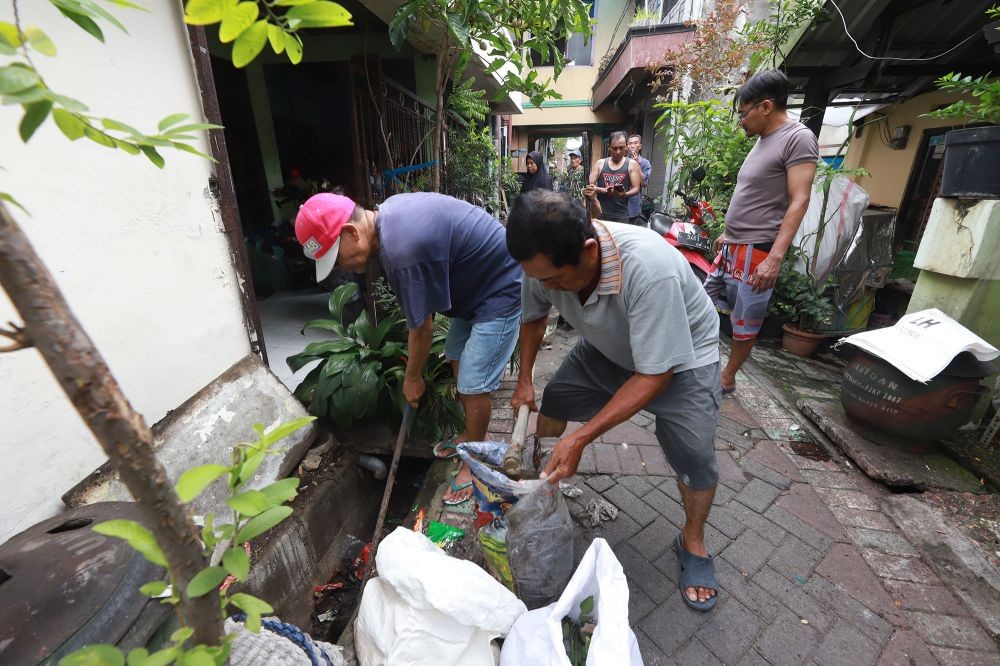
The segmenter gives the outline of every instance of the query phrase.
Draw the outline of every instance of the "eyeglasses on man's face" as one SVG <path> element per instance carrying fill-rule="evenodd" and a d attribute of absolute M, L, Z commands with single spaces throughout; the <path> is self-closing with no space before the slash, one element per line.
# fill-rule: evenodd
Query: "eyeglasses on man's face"
<path fill-rule="evenodd" d="M 737 111 L 736 114 L 739 122 L 742 122 L 753 110 L 757 108 L 762 104 L 766 102 L 772 100 L 766 99 L 753 105 L 748 109 L 744 111 Z"/>

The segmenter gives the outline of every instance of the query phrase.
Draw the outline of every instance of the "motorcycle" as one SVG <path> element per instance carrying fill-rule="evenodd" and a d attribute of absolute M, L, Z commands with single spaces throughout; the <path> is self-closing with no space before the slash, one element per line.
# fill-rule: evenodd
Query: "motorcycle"
<path fill-rule="evenodd" d="M 679 189 L 674 193 L 681 197 L 689 214 L 685 219 L 665 211 L 657 211 L 650 214 L 648 221 L 650 228 L 664 237 L 666 241 L 678 249 L 684 256 L 698 279 L 704 281 L 711 269 L 711 260 L 712 240 L 703 225 L 709 215 L 714 222 L 716 215 L 710 203 L 687 194 Z M 691 180 L 698 184 L 705 178 L 705 169 L 699 166 L 691 175 Z"/>

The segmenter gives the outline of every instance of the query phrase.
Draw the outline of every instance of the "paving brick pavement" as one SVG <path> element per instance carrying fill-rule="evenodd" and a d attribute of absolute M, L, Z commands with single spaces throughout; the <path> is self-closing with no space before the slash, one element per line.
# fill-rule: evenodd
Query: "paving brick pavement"
<path fill-rule="evenodd" d="M 592 443 L 580 464 L 579 476 L 570 480 L 586 492 L 568 503 L 579 524 L 577 559 L 593 538 L 604 537 L 614 549 L 630 583 L 630 619 L 646 664 L 840 664 L 885 666 L 899 664 L 1000 664 L 997 646 L 878 507 L 880 488 L 812 443 L 810 435 L 754 376 L 753 358 L 738 379 L 737 396 L 724 398 L 715 444 L 723 475 L 706 528 L 706 542 L 716 561 L 721 588 L 719 602 L 710 614 L 689 610 L 680 597 L 673 541 L 684 518 L 674 475 L 655 440 L 655 421 L 644 411 Z M 564 354 L 575 343 L 575 334 L 560 329 L 538 359 L 535 379 L 538 396 Z M 599 495 L 621 509 L 617 518 L 593 529 L 586 525 L 584 505 Z M 510 413 L 500 412 L 490 428 L 492 439 L 508 439 Z M 766 362 L 794 365 L 798 361 L 770 354 Z M 509 396 L 503 393 L 495 406 L 506 409 Z M 821 380 L 806 390 L 822 391 Z M 514 388 L 508 376 L 502 389 Z"/>

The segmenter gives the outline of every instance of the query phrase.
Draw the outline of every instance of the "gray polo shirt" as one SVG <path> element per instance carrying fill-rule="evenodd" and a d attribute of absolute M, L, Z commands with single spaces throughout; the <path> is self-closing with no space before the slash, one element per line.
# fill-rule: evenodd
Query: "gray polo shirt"
<path fill-rule="evenodd" d="M 658 374 L 673 370 L 678 372 L 708 365 L 719 360 L 718 341 L 719 320 L 714 306 L 682 255 L 659 235 L 648 229 L 621 223 L 594 221 L 601 252 L 601 276 L 597 288 L 582 306 L 577 293 L 546 289 L 539 281 L 525 275 L 522 284 L 522 320 L 529 323 L 545 317 L 553 305 L 577 332 L 610 360 L 623 368 L 645 374 Z"/>

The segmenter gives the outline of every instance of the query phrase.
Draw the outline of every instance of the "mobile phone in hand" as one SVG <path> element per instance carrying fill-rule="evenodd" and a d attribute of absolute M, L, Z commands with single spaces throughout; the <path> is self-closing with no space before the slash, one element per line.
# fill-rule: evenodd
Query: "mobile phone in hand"
<path fill-rule="evenodd" d="M 613 191 L 621 193 L 625 192 L 625 187 L 621 184 L 617 184 L 612 187 Z"/>

